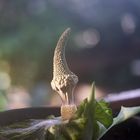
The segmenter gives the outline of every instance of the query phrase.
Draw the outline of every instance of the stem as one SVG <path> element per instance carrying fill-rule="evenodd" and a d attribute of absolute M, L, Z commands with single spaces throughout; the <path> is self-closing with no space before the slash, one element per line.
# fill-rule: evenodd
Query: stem
<path fill-rule="evenodd" d="M 72 118 L 77 109 L 76 105 L 74 104 L 70 104 L 72 105 L 62 105 L 61 108 L 61 116 L 63 120 L 68 120 Z"/>

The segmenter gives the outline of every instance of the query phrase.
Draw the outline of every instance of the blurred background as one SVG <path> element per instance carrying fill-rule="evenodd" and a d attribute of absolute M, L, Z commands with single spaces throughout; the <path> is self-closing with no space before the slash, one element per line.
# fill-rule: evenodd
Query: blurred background
<path fill-rule="evenodd" d="M 115 93 L 123 91 L 131 90 L 140 88 L 140 0 L 119 0 L 115 1 L 109 0 L 106 1 L 102 0 L 67 0 L 69 1 L 61 0 L 13 0 L 15 1 L 0 0 L 0 111 L 8 109 L 19 108 L 34 106 L 44 106 L 49 105 L 56 106 L 62 104 L 57 94 L 54 93 L 51 88 L 50 83 L 52 79 L 52 62 L 54 49 L 61 34 L 67 27 L 71 27 L 72 31 L 71 37 L 69 40 L 66 50 L 66 56 L 68 64 L 71 70 L 79 76 L 79 82 L 75 90 L 75 99 L 77 103 L 88 95 L 92 81 L 96 81 L 96 98 L 104 98 L 109 93 Z"/>

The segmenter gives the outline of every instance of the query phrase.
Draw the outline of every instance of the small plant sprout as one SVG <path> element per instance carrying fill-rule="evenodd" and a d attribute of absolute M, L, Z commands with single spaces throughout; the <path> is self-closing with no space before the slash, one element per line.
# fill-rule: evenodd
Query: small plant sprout
<path fill-rule="evenodd" d="M 77 109 L 75 103 L 74 105 L 74 101 L 73 92 L 74 88 L 78 81 L 78 77 L 72 72 L 70 70 L 67 64 L 65 56 L 65 48 L 70 32 L 70 27 L 63 32 L 58 41 L 57 45 L 55 49 L 53 63 L 53 79 L 51 83 L 52 89 L 56 91 L 59 95 L 62 101 L 61 111 L 61 115 L 63 120 L 69 120 L 73 115 Z"/>

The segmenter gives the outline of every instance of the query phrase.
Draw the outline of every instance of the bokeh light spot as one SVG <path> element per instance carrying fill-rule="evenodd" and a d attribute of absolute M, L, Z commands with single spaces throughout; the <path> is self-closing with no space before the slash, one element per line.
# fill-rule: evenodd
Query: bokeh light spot
<path fill-rule="evenodd" d="M 136 24 L 136 22 L 134 16 L 131 14 L 124 14 L 122 17 L 121 21 L 121 25 L 123 32 L 127 34 L 131 34 L 135 32 Z"/>
<path fill-rule="evenodd" d="M 0 90 L 5 90 L 9 88 L 11 84 L 11 79 L 8 73 L 4 72 L 0 72 Z"/>
<path fill-rule="evenodd" d="M 78 33 L 75 37 L 75 41 L 78 46 L 82 48 L 86 48 L 84 47 L 88 48 L 96 46 L 99 42 L 100 40 L 100 33 L 95 29 L 89 29 L 85 30 L 81 32 Z"/>

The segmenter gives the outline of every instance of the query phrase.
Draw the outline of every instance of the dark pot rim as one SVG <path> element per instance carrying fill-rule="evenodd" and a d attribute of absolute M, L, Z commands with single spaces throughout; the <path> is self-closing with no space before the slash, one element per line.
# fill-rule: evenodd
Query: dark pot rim
<path fill-rule="evenodd" d="M 58 107 L 32 107 L 30 108 L 25 108 L 17 109 L 9 110 L 1 112 L 0 113 L 0 126 L 6 125 L 17 122 L 22 121 L 28 119 L 44 119 L 48 116 L 51 115 L 60 116 L 60 108 Z"/>

